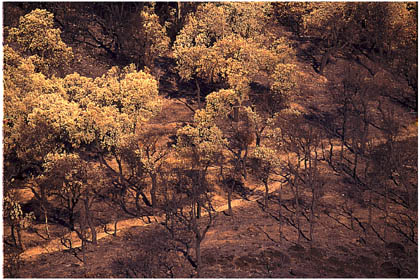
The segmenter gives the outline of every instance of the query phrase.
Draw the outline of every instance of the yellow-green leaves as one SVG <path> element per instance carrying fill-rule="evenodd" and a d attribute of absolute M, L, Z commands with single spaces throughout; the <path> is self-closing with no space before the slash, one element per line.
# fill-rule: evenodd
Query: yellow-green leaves
<path fill-rule="evenodd" d="M 203 164 L 205 165 L 218 159 L 218 157 L 222 151 L 226 141 L 221 130 L 215 126 L 205 126 L 198 124 L 195 127 L 191 126 L 186 126 L 178 130 L 177 135 L 178 136 L 177 151 L 181 156 L 191 158 L 194 164 Z"/>
<path fill-rule="evenodd" d="M 297 91 L 297 83 L 296 66 L 293 64 L 278 64 L 275 69 L 274 73 L 271 75 L 274 81 L 271 86 L 271 90 L 273 91 L 275 97 L 273 101 L 282 105 L 286 105 L 291 96 Z"/>
<path fill-rule="evenodd" d="M 281 166 L 281 162 L 282 162 L 278 155 L 278 151 L 270 147 L 263 145 L 259 146 L 258 146 L 251 152 L 250 157 L 257 159 L 264 165 L 268 166 L 271 169 L 277 168 Z"/>
<path fill-rule="evenodd" d="M 6 165 L 13 162 L 8 162 L 8 156 L 16 157 L 23 162 L 41 164 L 45 161 L 48 153 L 60 153 L 67 149 L 75 150 L 92 144 L 104 152 L 109 151 L 121 144 L 121 140 L 124 135 L 135 133 L 136 126 L 149 119 L 160 110 L 161 104 L 158 94 L 158 84 L 154 77 L 142 71 L 137 71 L 134 65 L 123 68 L 113 67 L 104 76 L 94 79 L 81 76 L 77 73 L 61 78 L 56 78 L 57 70 L 72 59 L 72 50 L 61 41 L 59 29 L 53 28 L 53 15 L 47 11 L 37 9 L 21 18 L 19 26 L 8 30 L 8 41 L 15 49 L 8 45 L 4 46 L 4 143 L 6 159 Z M 153 16 L 144 22 L 156 20 Z"/>
<path fill-rule="evenodd" d="M 279 38 L 269 31 L 267 24 L 272 12 L 270 3 L 208 3 L 199 6 L 197 11 L 189 16 L 186 24 L 178 36 L 174 44 L 174 55 L 177 60 L 179 75 L 186 80 L 199 78 L 208 83 L 220 83 L 226 88 L 232 89 L 239 93 L 241 101 L 246 100 L 250 90 L 249 86 L 251 82 L 267 81 L 275 70 L 278 63 L 290 63 L 295 54 L 285 38 Z"/>
<path fill-rule="evenodd" d="M 222 90 L 209 94 L 206 98 L 206 105 L 205 109 L 197 111 L 195 115 L 194 120 L 199 123 L 203 123 L 208 122 L 208 123 L 213 122 L 217 119 L 224 119 L 228 117 L 228 114 L 232 112 L 233 105 L 238 104 L 240 100 L 238 95 L 232 90 Z"/>
<path fill-rule="evenodd" d="M 148 68 L 152 68 L 154 59 L 165 54 L 169 49 L 169 38 L 166 33 L 166 27 L 161 25 L 159 22 L 159 18 L 152 9 L 145 8 L 141 13 L 142 23 L 142 37 L 141 39 L 144 43 L 144 55 L 143 59 L 145 64 Z"/>
<path fill-rule="evenodd" d="M 223 132 L 220 127 L 228 123 L 228 116 L 232 111 L 234 105 L 239 103 L 239 96 L 232 90 L 219 90 L 221 91 L 211 93 L 206 98 L 206 107 L 196 111 L 194 118 L 194 122 L 193 126 L 186 126 L 177 131 L 178 140 L 177 149 L 180 154 L 184 156 L 190 155 L 192 154 L 197 157 L 198 161 L 207 163 L 216 160 L 228 142 Z"/>
<path fill-rule="evenodd" d="M 28 213 L 24 213 L 22 210 L 20 203 L 12 196 L 10 194 L 6 194 L 3 199 L 4 204 L 3 205 L 3 209 L 5 218 L 9 219 L 12 224 L 18 225 L 22 228 L 24 228 L 28 226 L 34 219 L 35 221 L 35 217 L 33 212 Z"/>
<path fill-rule="evenodd" d="M 101 107 L 113 107 L 120 113 L 126 114 L 134 123 L 147 120 L 155 114 L 160 111 L 161 106 L 161 102 L 158 96 L 158 85 L 153 76 L 142 71 L 136 71 L 133 64 L 125 68 L 121 69 L 115 67 L 111 68 L 106 74 L 94 81 L 95 88 L 92 92 L 91 99 L 96 104 Z"/>
<path fill-rule="evenodd" d="M 65 44 L 61 39 L 61 32 L 59 29 L 53 28 L 53 14 L 45 10 L 37 9 L 20 18 L 18 28 L 9 28 L 7 42 L 17 43 L 20 52 L 24 54 L 32 56 L 33 63 L 39 71 L 47 75 L 56 74 L 63 65 L 67 65 L 73 58 L 72 49 Z"/>

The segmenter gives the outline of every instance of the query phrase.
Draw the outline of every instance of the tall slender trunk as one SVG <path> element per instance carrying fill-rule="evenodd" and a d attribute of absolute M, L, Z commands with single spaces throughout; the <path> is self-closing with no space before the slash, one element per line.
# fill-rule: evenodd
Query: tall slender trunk
<path fill-rule="evenodd" d="M 18 244 L 17 239 L 15 233 L 16 226 L 12 223 L 10 227 L 11 235 L 13 242 L 14 246 L 17 247 L 18 247 Z"/>
<path fill-rule="evenodd" d="M 343 101 L 345 102 L 343 109 L 343 115 L 342 132 L 341 142 L 340 159 L 340 164 L 344 163 L 343 162 L 344 152 L 344 148 L 346 132 L 347 116 L 347 100 Z"/>
<path fill-rule="evenodd" d="M 268 180 L 264 180 L 263 182 L 265 187 L 264 204 L 265 209 L 269 208 L 268 207 L 268 201 L 269 191 Z"/>
<path fill-rule="evenodd" d="M 45 231 L 47 235 L 47 239 L 50 239 L 49 227 L 48 220 L 48 213 L 46 208 L 45 205 L 43 205 L 41 206 L 44 213 L 45 229 Z"/>
<path fill-rule="evenodd" d="M 157 206 L 156 190 L 157 188 L 157 174 L 153 172 L 150 172 L 149 174 L 151 178 L 152 184 L 151 191 L 150 189 L 151 201 L 152 207 L 154 213 L 154 211 Z"/>
<path fill-rule="evenodd" d="M 87 198 L 82 201 L 84 201 L 84 205 L 85 211 L 86 221 L 90 229 L 92 236 L 92 243 L 96 245 L 97 243 L 97 234 L 96 229 L 91 219 L 90 211 L 89 206 L 89 198 Z"/>
<path fill-rule="evenodd" d="M 70 198 L 68 198 L 67 204 L 68 202 L 68 206 L 69 214 L 68 212 L 69 226 L 71 231 L 74 231 L 75 229 L 74 209 L 75 206 L 73 202 L 72 204 L 72 199 Z"/>
<path fill-rule="evenodd" d="M 177 16 L 177 24 L 179 24 L 181 19 L 181 15 L 182 9 L 181 11 L 182 7 L 182 3 L 181 1 L 177 1 L 177 9 L 178 7 Z"/>
<path fill-rule="evenodd" d="M 385 216 L 384 219 L 384 231 L 383 238 L 385 241 L 385 242 L 387 241 L 388 229 L 388 215 L 389 217 L 388 208 L 388 188 L 386 182 L 385 184 L 385 188 L 384 205 Z"/>
<path fill-rule="evenodd" d="M 244 156 L 242 158 L 241 163 L 242 161 L 243 176 L 245 180 L 247 179 L 247 175 L 246 164 L 248 153 L 248 145 L 246 145 L 245 150 Z"/>
<path fill-rule="evenodd" d="M 233 213 L 231 203 L 232 199 L 233 185 L 230 187 L 228 187 L 228 212 L 229 216 L 233 216 Z"/>
<path fill-rule="evenodd" d="M 311 207 L 310 224 L 310 242 L 311 246 L 312 246 L 314 238 L 313 237 L 315 224 L 315 220 L 316 202 L 316 192 L 315 188 L 312 188 L 312 194 Z"/>
<path fill-rule="evenodd" d="M 197 207 L 196 214 L 197 219 L 201 218 L 201 207 L 200 202 L 197 202 L 196 207 Z"/>
<path fill-rule="evenodd" d="M 84 265 L 85 273 L 86 275 L 87 273 L 87 266 L 86 249 L 86 241 L 83 237 L 82 242 L 81 248 L 82 252 L 82 260 Z"/>
<path fill-rule="evenodd" d="M 117 228 L 118 218 L 117 218 L 114 223 L 114 231 L 113 236 L 117 236 Z"/>
<path fill-rule="evenodd" d="M 201 252 L 201 238 L 200 238 L 197 236 L 196 235 L 195 246 L 196 257 L 196 261 L 197 269 L 196 267 L 197 274 L 197 278 L 200 278 L 201 276 L 202 261 Z"/>
<path fill-rule="evenodd" d="M 25 249 L 24 242 L 23 244 L 21 233 L 21 229 L 19 225 L 16 227 L 18 244 L 21 250 L 24 251 Z"/>
<path fill-rule="evenodd" d="M 325 67 L 327 64 L 330 58 L 332 52 L 332 48 L 330 49 L 323 54 L 325 55 L 323 55 L 321 60 L 321 64 L 319 68 L 319 74 L 323 75 L 323 74 Z"/>
<path fill-rule="evenodd" d="M 280 189 L 278 193 L 279 208 L 278 212 L 279 216 L 279 240 L 280 244 L 282 243 L 283 235 L 282 228 L 282 224 L 283 220 L 281 208 L 282 206 L 282 186 L 280 186 Z"/>
<path fill-rule="evenodd" d="M 373 207 L 372 209 L 372 190 L 369 190 L 368 201 L 368 224 L 370 228 L 372 225 L 372 213 L 373 215 L 372 211 Z"/>
<path fill-rule="evenodd" d="M 196 85 L 197 101 L 198 109 L 202 108 L 201 107 L 201 92 L 198 80 L 196 79 L 195 81 Z"/>
<path fill-rule="evenodd" d="M 359 152 L 357 150 L 357 143 L 355 146 L 354 161 L 353 174 L 353 178 L 356 178 L 357 172 L 358 158 L 358 154 Z"/>
<path fill-rule="evenodd" d="M 298 245 L 301 241 L 302 235 L 301 231 L 300 222 L 300 215 L 301 213 L 299 201 L 299 188 L 296 184 L 295 189 L 296 187 L 295 198 L 295 202 L 296 206 L 295 213 L 295 219 L 296 225 L 298 232 L 298 241 L 297 239 Z"/>
<path fill-rule="evenodd" d="M 45 225 L 45 230 L 47 235 L 47 239 L 50 239 L 50 236 L 48 222 L 48 213 L 46 205 L 47 204 L 47 200 L 45 190 L 42 186 L 41 188 L 41 203 L 40 201 L 42 212 L 43 210 Z"/>

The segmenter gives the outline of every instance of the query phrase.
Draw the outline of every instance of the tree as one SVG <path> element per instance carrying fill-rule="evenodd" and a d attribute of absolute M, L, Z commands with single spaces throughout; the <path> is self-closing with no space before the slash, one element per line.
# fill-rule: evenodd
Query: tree
<path fill-rule="evenodd" d="M 279 23 L 286 26 L 290 27 L 292 30 L 294 32 L 300 36 L 303 36 L 302 31 L 304 16 L 310 13 L 313 8 L 316 4 L 309 2 L 277 2 L 273 4 L 274 14 Z"/>
<path fill-rule="evenodd" d="M 36 9 L 30 13 L 20 18 L 18 27 L 7 29 L 8 36 L 6 37 L 6 41 L 10 44 L 15 44 L 21 53 L 30 56 L 37 71 L 41 72 L 46 75 L 58 74 L 62 75 L 63 73 L 59 71 L 64 66 L 69 65 L 73 57 L 72 49 L 65 44 L 61 38 L 61 30 L 53 27 L 54 23 L 53 19 L 54 15 L 46 10 Z"/>
<path fill-rule="evenodd" d="M 318 70 L 322 74 L 329 59 L 339 52 L 350 58 L 355 58 L 361 53 L 374 60 L 385 61 L 394 72 L 404 78 L 417 94 L 415 83 L 416 79 L 414 72 L 418 65 L 412 61 L 417 61 L 417 52 L 414 47 L 417 43 L 417 25 L 416 12 L 417 6 L 409 3 L 324 3 L 313 3 L 303 7 L 295 3 L 292 8 L 280 10 L 292 11 L 297 10 L 296 21 L 300 23 L 300 29 L 302 33 L 314 39 L 321 40 L 317 44 L 322 55 Z M 288 7 L 287 3 L 279 6 L 284 6 Z"/>
<path fill-rule="evenodd" d="M 267 209 L 269 205 L 269 186 L 271 182 L 272 175 L 278 175 L 281 164 L 280 160 L 279 160 L 277 151 L 268 146 L 263 145 L 255 147 L 250 156 L 249 163 L 250 167 L 252 171 L 252 175 L 260 182 L 264 185 L 265 189 L 264 200 L 264 208 Z"/>
<path fill-rule="evenodd" d="M 139 33 L 139 41 L 142 42 L 142 49 L 144 53 L 142 57 L 144 65 L 150 69 L 153 69 L 154 64 L 154 60 L 158 57 L 164 56 L 167 51 L 169 51 L 169 38 L 167 35 L 166 26 L 162 26 L 159 22 L 159 17 L 154 13 L 153 9 L 156 7 L 154 5 L 150 8 L 146 8 L 141 12 L 142 28 Z"/>
<path fill-rule="evenodd" d="M 256 142 L 256 146 L 260 145 L 263 138 L 263 134 L 266 127 L 270 125 L 281 111 L 290 107 L 290 103 L 297 94 L 299 90 L 298 83 L 298 76 L 296 73 L 296 68 L 294 64 L 288 63 L 281 63 L 276 65 L 275 69 L 271 76 L 272 82 L 269 89 L 263 87 L 254 91 L 250 95 L 250 100 L 252 103 L 253 108 L 248 108 L 247 113 L 251 121 L 255 135 Z"/>
<path fill-rule="evenodd" d="M 293 203 L 295 210 L 291 211 L 286 208 L 291 213 L 292 218 L 272 216 L 281 223 L 284 219 L 297 230 L 298 238 L 298 243 L 304 238 L 312 243 L 314 240 L 314 234 L 319 200 L 322 196 L 325 179 L 323 178 L 319 167 L 321 159 L 319 155 L 321 146 L 322 133 L 320 129 L 308 122 L 300 112 L 289 109 L 283 111 L 278 115 L 267 133 L 268 139 L 267 144 L 272 148 L 267 151 L 277 154 L 284 153 L 285 159 L 282 163 L 278 161 L 273 167 L 278 164 L 280 171 L 276 173 L 284 178 L 284 182 L 290 187 L 294 197 Z M 309 223 L 309 236 L 305 236 L 304 225 L 301 221 L 304 216 Z M 275 164 L 277 162 L 272 159 L 276 155 L 269 154 L 264 157 L 262 153 L 259 157 Z M 310 191 L 310 198 L 305 194 Z M 307 215 L 307 210 L 309 213 L 309 218 Z"/>
<path fill-rule="evenodd" d="M 165 212 L 165 219 L 162 224 L 166 228 L 170 235 L 172 240 L 180 245 L 175 247 L 177 252 L 182 253 L 185 258 L 196 271 L 196 277 L 200 279 L 203 264 L 201 254 L 201 244 L 210 228 L 213 224 L 215 216 L 215 210 L 213 209 L 210 189 L 204 173 L 196 169 L 182 169 L 178 168 L 173 170 L 167 177 L 165 181 L 166 189 L 164 193 L 165 201 L 163 208 Z M 206 215 L 200 215 L 201 209 L 204 209 Z M 194 249 L 194 254 L 191 253 L 191 249 Z"/>
<path fill-rule="evenodd" d="M 76 73 L 60 78 L 51 73 L 53 68 L 41 68 L 45 65 L 53 65 L 69 49 L 60 41 L 55 40 L 59 45 L 43 45 L 49 52 L 36 52 L 40 46 L 31 45 L 28 30 L 34 28 L 34 42 L 38 42 L 41 35 L 58 37 L 59 29 L 52 29 L 52 14 L 37 9 L 34 13 L 22 18 L 20 29 L 11 29 L 9 39 L 15 36 L 20 44 L 28 44 L 28 50 L 35 52 L 27 58 L 23 48 L 12 49 L 13 44 L 5 46 L 4 91 L 4 179 L 9 189 L 22 188 L 29 188 L 39 202 L 44 215 L 47 237 L 49 218 L 63 218 L 50 216 L 49 210 L 58 206 L 57 201 L 62 200 L 69 215 L 66 223 L 69 230 L 76 230 L 83 242 L 87 241 L 86 235 L 89 230 L 95 244 L 96 232 L 92 209 L 97 192 L 95 181 L 99 184 L 102 170 L 109 173 L 122 180 L 126 174 L 120 161 L 125 160 L 120 153 L 126 145 L 127 139 L 136 135 L 139 126 L 160 111 L 160 100 L 158 96 L 158 84 L 151 74 L 136 70 L 134 64 L 124 68 L 113 67 L 104 75 L 95 79 L 84 77 Z M 80 228 L 76 227 L 75 211 L 82 213 L 83 219 L 79 220 Z M 116 169 L 114 162 L 121 167 Z M 105 168 L 96 170 L 99 166 Z"/>
<path fill-rule="evenodd" d="M 189 16 L 186 24 L 178 36 L 174 44 L 174 53 L 177 60 L 178 70 L 181 77 L 186 80 L 195 80 L 197 88 L 197 102 L 200 108 L 200 95 L 199 79 L 207 83 L 218 83 L 240 91 L 245 97 L 249 83 L 263 73 L 273 71 L 276 64 L 282 57 L 278 42 L 264 29 L 268 21 L 271 8 L 270 4 L 260 3 L 208 3 L 198 7 L 197 11 Z"/>
<path fill-rule="evenodd" d="M 234 178 L 233 182 L 240 180 L 239 174 L 246 176 L 245 164 L 248 153 L 248 148 L 252 141 L 252 135 L 250 132 L 249 122 L 245 110 L 241 110 L 240 117 L 242 121 L 236 120 L 232 115 L 235 105 L 239 103 L 240 97 L 236 94 L 234 90 L 222 90 L 209 94 L 206 98 L 206 107 L 195 112 L 193 126 L 187 126 L 178 131 L 179 138 L 178 143 L 183 152 L 188 152 L 195 162 L 203 164 L 201 169 L 206 170 L 212 164 L 218 164 L 220 167 L 221 182 L 226 181 L 227 177 Z M 232 214 L 231 203 L 231 198 L 234 185 L 227 186 L 228 197 L 229 213 Z M 223 151 L 228 151 L 227 164 L 225 162 L 225 156 Z M 226 169 L 230 175 L 225 176 Z"/>

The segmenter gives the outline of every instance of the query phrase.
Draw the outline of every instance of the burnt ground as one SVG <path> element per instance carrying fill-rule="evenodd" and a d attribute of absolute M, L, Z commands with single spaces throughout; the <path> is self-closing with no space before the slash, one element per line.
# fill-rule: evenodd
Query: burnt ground
<path fill-rule="evenodd" d="M 234 217 L 229 217 L 221 213 L 217 217 L 214 226 L 208 233 L 202 247 L 203 261 L 204 267 L 202 277 L 209 278 L 261 278 L 292 278 L 296 277 L 325 278 L 343 277 L 347 278 L 396 277 L 417 277 L 417 249 L 395 242 L 385 244 L 376 240 L 362 239 L 362 231 L 359 227 L 351 230 L 349 221 L 343 220 L 343 226 L 324 214 L 320 215 L 313 244 L 306 242 L 296 243 L 296 235 L 293 228 L 283 225 L 283 239 L 279 238 L 279 224 L 275 221 L 259 207 L 258 201 L 242 201 L 241 205 L 234 208 Z M 159 233 L 159 225 L 146 227 L 133 227 L 118 234 L 101 239 L 96 247 L 90 246 L 86 254 L 87 264 L 86 268 L 70 251 L 64 251 L 41 255 L 27 262 L 22 266 L 21 275 L 27 278 L 62 278 L 97 277 L 101 278 L 118 277 L 145 277 L 140 272 L 136 275 L 131 272 L 130 266 L 134 266 L 139 272 L 145 259 L 136 259 L 135 256 L 139 254 L 139 250 L 145 250 L 148 232 Z M 192 269 L 179 255 L 176 261 L 178 268 L 174 277 L 188 277 Z M 331 207 L 326 200 L 323 207 Z M 335 211 L 330 209 L 331 214 Z"/>

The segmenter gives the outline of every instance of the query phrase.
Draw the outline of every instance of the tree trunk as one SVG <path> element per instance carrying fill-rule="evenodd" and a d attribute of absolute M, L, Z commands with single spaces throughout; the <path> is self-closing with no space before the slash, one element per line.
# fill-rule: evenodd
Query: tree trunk
<path fill-rule="evenodd" d="M 388 215 L 389 217 L 388 208 L 388 188 L 385 182 L 385 188 L 384 205 L 385 216 L 384 219 L 384 231 L 383 238 L 385 242 L 387 241 L 388 229 Z"/>
<path fill-rule="evenodd" d="M 117 227 L 118 219 L 116 219 L 114 223 L 114 231 L 113 236 L 117 236 Z"/>
<path fill-rule="evenodd" d="M 15 247 L 18 247 L 18 244 L 17 239 L 15 233 L 15 228 L 16 228 L 14 224 L 11 224 L 11 236 Z"/>
<path fill-rule="evenodd" d="M 151 202 L 153 210 L 154 211 L 157 206 L 156 190 L 157 188 L 157 177 L 156 173 L 151 172 L 150 175 L 152 183 L 152 186 L 150 192 L 151 198 Z"/>
<path fill-rule="evenodd" d="M 358 157 L 357 144 L 355 146 L 354 161 L 353 176 L 353 178 L 356 178 L 357 170 L 358 161 Z"/>
<path fill-rule="evenodd" d="M 343 164 L 344 151 L 344 147 L 346 134 L 347 114 L 347 100 L 345 100 L 343 111 L 343 118 L 342 129 L 341 142 L 340 159 L 340 164 Z"/>
<path fill-rule="evenodd" d="M 297 185 L 296 184 L 295 201 L 296 206 L 295 213 L 295 219 L 296 225 L 298 232 L 298 238 L 297 243 L 300 244 L 301 239 L 302 235 L 300 225 L 300 206 L 298 198 L 299 198 L 299 189 Z"/>
<path fill-rule="evenodd" d="M 181 1 L 177 1 L 177 9 L 178 7 L 177 16 L 177 24 L 179 24 L 181 19 L 181 15 L 182 9 L 181 11 L 182 7 L 182 3 Z"/>
<path fill-rule="evenodd" d="M 196 215 L 197 219 L 201 218 L 201 207 L 200 202 L 197 202 L 197 208 Z"/>
<path fill-rule="evenodd" d="M 69 227 L 71 231 L 73 231 L 75 230 L 75 226 L 74 211 L 75 204 L 73 203 L 71 198 L 68 198 L 67 204 L 69 212 L 68 211 Z"/>
<path fill-rule="evenodd" d="M 333 50 L 331 47 L 330 49 L 325 52 L 321 60 L 321 64 L 319 68 L 319 74 L 323 75 L 323 70 L 324 72 L 325 67 L 330 59 L 331 54 Z"/>
<path fill-rule="evenodd" d="M 196 255 L 196 263 L 197 267 L 196 268 L 197 274 L 197 278 L 200 278 L 201 276 L 201 268 L 202 264 L 201 251 L 201 242 L 200 238 L 196 237 L 195 247 Z"/>
<path fill-rule="evenodd" d="M 233 187 L 234 186 L 228 188 L 228 214 L 229 216 L 233 216 L 233 213 L 231 204 L 232 196 L 232 191 Z"/>
<path fill-rule="evenodd" d="M 261 138 L 260 134 L 259 133 L 255 133 L 256 137 L 256 147 L 259 147 L 260 146 Z"/>
<path fill-rule="evenodd" d="M 47 239 L 50 239 L 49 227 L 48 222 L 48 215 L 46 207 L 43 205 L 42 204 L 42 209 L 44 213 L 45 226 L 45 230 L 47 235 Z"/>
<path fill-rule="evenodd" d="M 372 190 L 369 190 L 368 205 L 368 224 L 370 228 L 372 225 L 372 213 L 373 215 L 372 211 L 373 207 L 372 209 Z"/>
<path fill-rule="evenodd" d="M 85 209 L 86 221 L 91 231 L 92 237 L 92 243 L 96 245 L 97 243 L 97 236 L 96 229 L 94 225 L 91 220 L 91 218 L 89 206 L 89 199 L 87 198 L 85 199 L 84 200 L 84 205 Z"/>
<path fill-rule="evenodd" d="M 313 238 L 315 218 L 316 205 L 316 197 L 315 190 L 316 189 L 312 188 L 312 196 L 311 207 L 310 224 L 310 243 L 312 247 L 313 241 L 314 238 Z"/>
<path fill-rule="evenodd" d="M 243 172 L 243 176 L 245 180 L 247 179 L 247 175 L 246 164 L 248 153 L 248 144 L 245 148 L 245 153 L 241 161 L 242 165 Z"/>
<path fill-rule="evenodd" d="M 265 191 L 264 202 L 264 206 L 266 210 L 268 207 L 268 200 L 269 192 L 269 188 L 267 180 L 264 180 Z"/>
<path fill-rule="evenodd" d="M 197 101 L 198 109 L 202 108 L 201 107 L 201 95 L 199 83 L 197 79 L 195 80 L 197 91 Z"/>
<path fill-rule="evenodd" d="M 21 250 L 24 251 L 25 249 L 22 239 L 21 234 L 21 229 L 19 225 L 16 227 L 18 243 Z"/>
<path fill-rule="evenodd" d="M 282 243 L 283 236 L 282 229 L 282 223 L 283 221 L 281 208 L 282 206 L 282 194 L 281 196 L 282 191 L 282 187 L 280 187 L 280 191 L 278 192 L 279 210 L 278 212 L 279 216 L 279 242 Z"/>

